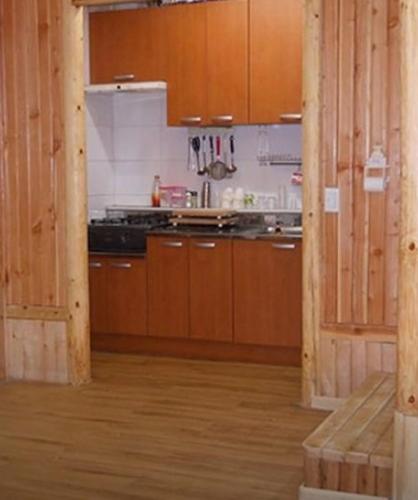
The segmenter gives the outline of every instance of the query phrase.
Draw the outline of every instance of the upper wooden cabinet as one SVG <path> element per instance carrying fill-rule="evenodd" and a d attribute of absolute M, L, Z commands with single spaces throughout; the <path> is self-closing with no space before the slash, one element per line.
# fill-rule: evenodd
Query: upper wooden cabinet
<path fill-rule="evenodd" d="M 169 83 L 168 88 L 168 124 L 190 126 L 204 124 L 207 120 L 207 80 L 206 71 L 207 67 L 206 60 L 207 47 L 206 26 L 206 7 L 204 3 L 194 5 L 176 5 L 167 9 L 169 18 L 166 34 L 167 46 L 167 79 Z"/>
<path fill-rule="evenodd" d="M 250 0 L 250 59 L 249 63 L 250 85 L 250 91 L 249 122 L 266 124 L 293 121 L 293 114 L 301 114 L 302 110 L 302 41 L 303 17 L 302 0 Z"/>
<path fill-rule="evenodd" d="M 166 27 L 166 9 L 152 8 L 142 9 L 98 12 L 90 13 L 90 57 L 91 83 L 110 83 L 120 81 L 149 81 L 166 80 L 166 41 L 165 37 Z"/>
<path fill-rule="evenodd" d="M 248 122 L 248 0 L 224 0 L 206 3 L 207 15 L 207 66 L 208 88 L 208 122 L 213 125 L 244 124 Z"/>
<path fill-rule="evenodd" d="M 119 80 L 131 81 L 166 80 L 168 84 L 168 125 L 217 125 L 276 123 L 289 121 L 289 115 L 301 114 L 302 48 L 302 0 L 218 0 L 205 3 L 116 11 L 90 13 L 90 51 L 92 83 L 110 83 Z"/>

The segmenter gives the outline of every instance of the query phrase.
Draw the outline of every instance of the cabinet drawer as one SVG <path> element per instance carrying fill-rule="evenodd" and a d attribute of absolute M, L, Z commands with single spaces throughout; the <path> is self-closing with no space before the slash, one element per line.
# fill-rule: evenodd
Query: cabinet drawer
<path fill-rule="evenodd" d="M 189 281 L 188 240 L 184 238 L 176 238 L 152 236 L 147 239 L 148 281 L 148 295 L 149 305 L 148 309 L 149 325 L 149 335 L 154 336 L 183 338 L 189 336 Z"/>
<path fill-rule="evenodd" d="M 195 238 L 190 240 L 190 327 L 191 337 L 209 340 L 232 341 L 233 333 L 232 308 L 232 244 L 231 240 Z"/>
<path fill-rule="evenodd" d="M 234 271 L 234 300 L 235 342 L 248 344 L 271 345 L 286 347 L 300 347 L 301 343 L 302 319 L 302 287 L 301 244 L 297 241 L 282 240 L 284 241 L 258 241 L 254 242 L 235 241 L 233 247 Z"/>

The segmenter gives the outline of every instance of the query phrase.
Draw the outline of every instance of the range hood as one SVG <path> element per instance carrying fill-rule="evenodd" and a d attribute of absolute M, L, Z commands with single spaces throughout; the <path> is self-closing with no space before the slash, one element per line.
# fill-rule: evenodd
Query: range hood
<path fill-rule="evenodd" d="M 137 82 L 106 84 L 97 84 L 89 85 L 85 86 L 85 92 L 88 94 L 109 94 L 129 92 L 132 93 L 146 93 L 166 91 L 167 87 L 167 83 L 163 81 L 152 81 L 150 82 Z"/>

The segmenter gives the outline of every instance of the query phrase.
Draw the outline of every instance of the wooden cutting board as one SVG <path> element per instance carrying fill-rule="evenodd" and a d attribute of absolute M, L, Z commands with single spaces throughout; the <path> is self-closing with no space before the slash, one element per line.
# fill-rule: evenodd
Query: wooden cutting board
<path fill-rule="evenodd" d="M 196 209 L 190 208 L 188 209 L 179 209 L 173 210 L 172 215 L 179 218 L 185 217 L 190 218 L 196 217 L 201 218 L 213 218 L 218 219 L 232 217 L 236 215 L 236 211 L 232 210 L 225 209 L 211 208 L 204 208 Z"/>
<path fill-rule="evenodd" d="M 234 225 L 238 221 L 238 217 L 223 217 L 219 218 L 197 217 L 175 217 L 169 219 L 170 223 L 174 225 L 188 225 L 213 226 L 221 226 Z"/>

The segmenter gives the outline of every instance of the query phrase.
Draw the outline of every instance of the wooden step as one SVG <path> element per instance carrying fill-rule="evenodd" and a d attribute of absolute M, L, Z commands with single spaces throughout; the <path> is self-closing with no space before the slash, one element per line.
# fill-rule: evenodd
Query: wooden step
<path fill-rule="evenodd" d="M 393 374 L 381 373 L 374 373 L 334 412 L 303 442 L 305 458 L 305 487 L 377 496 L 389 497 L 391 492 L 392 470 L 393 427 L 395 400 L 395 379 Z"/>

